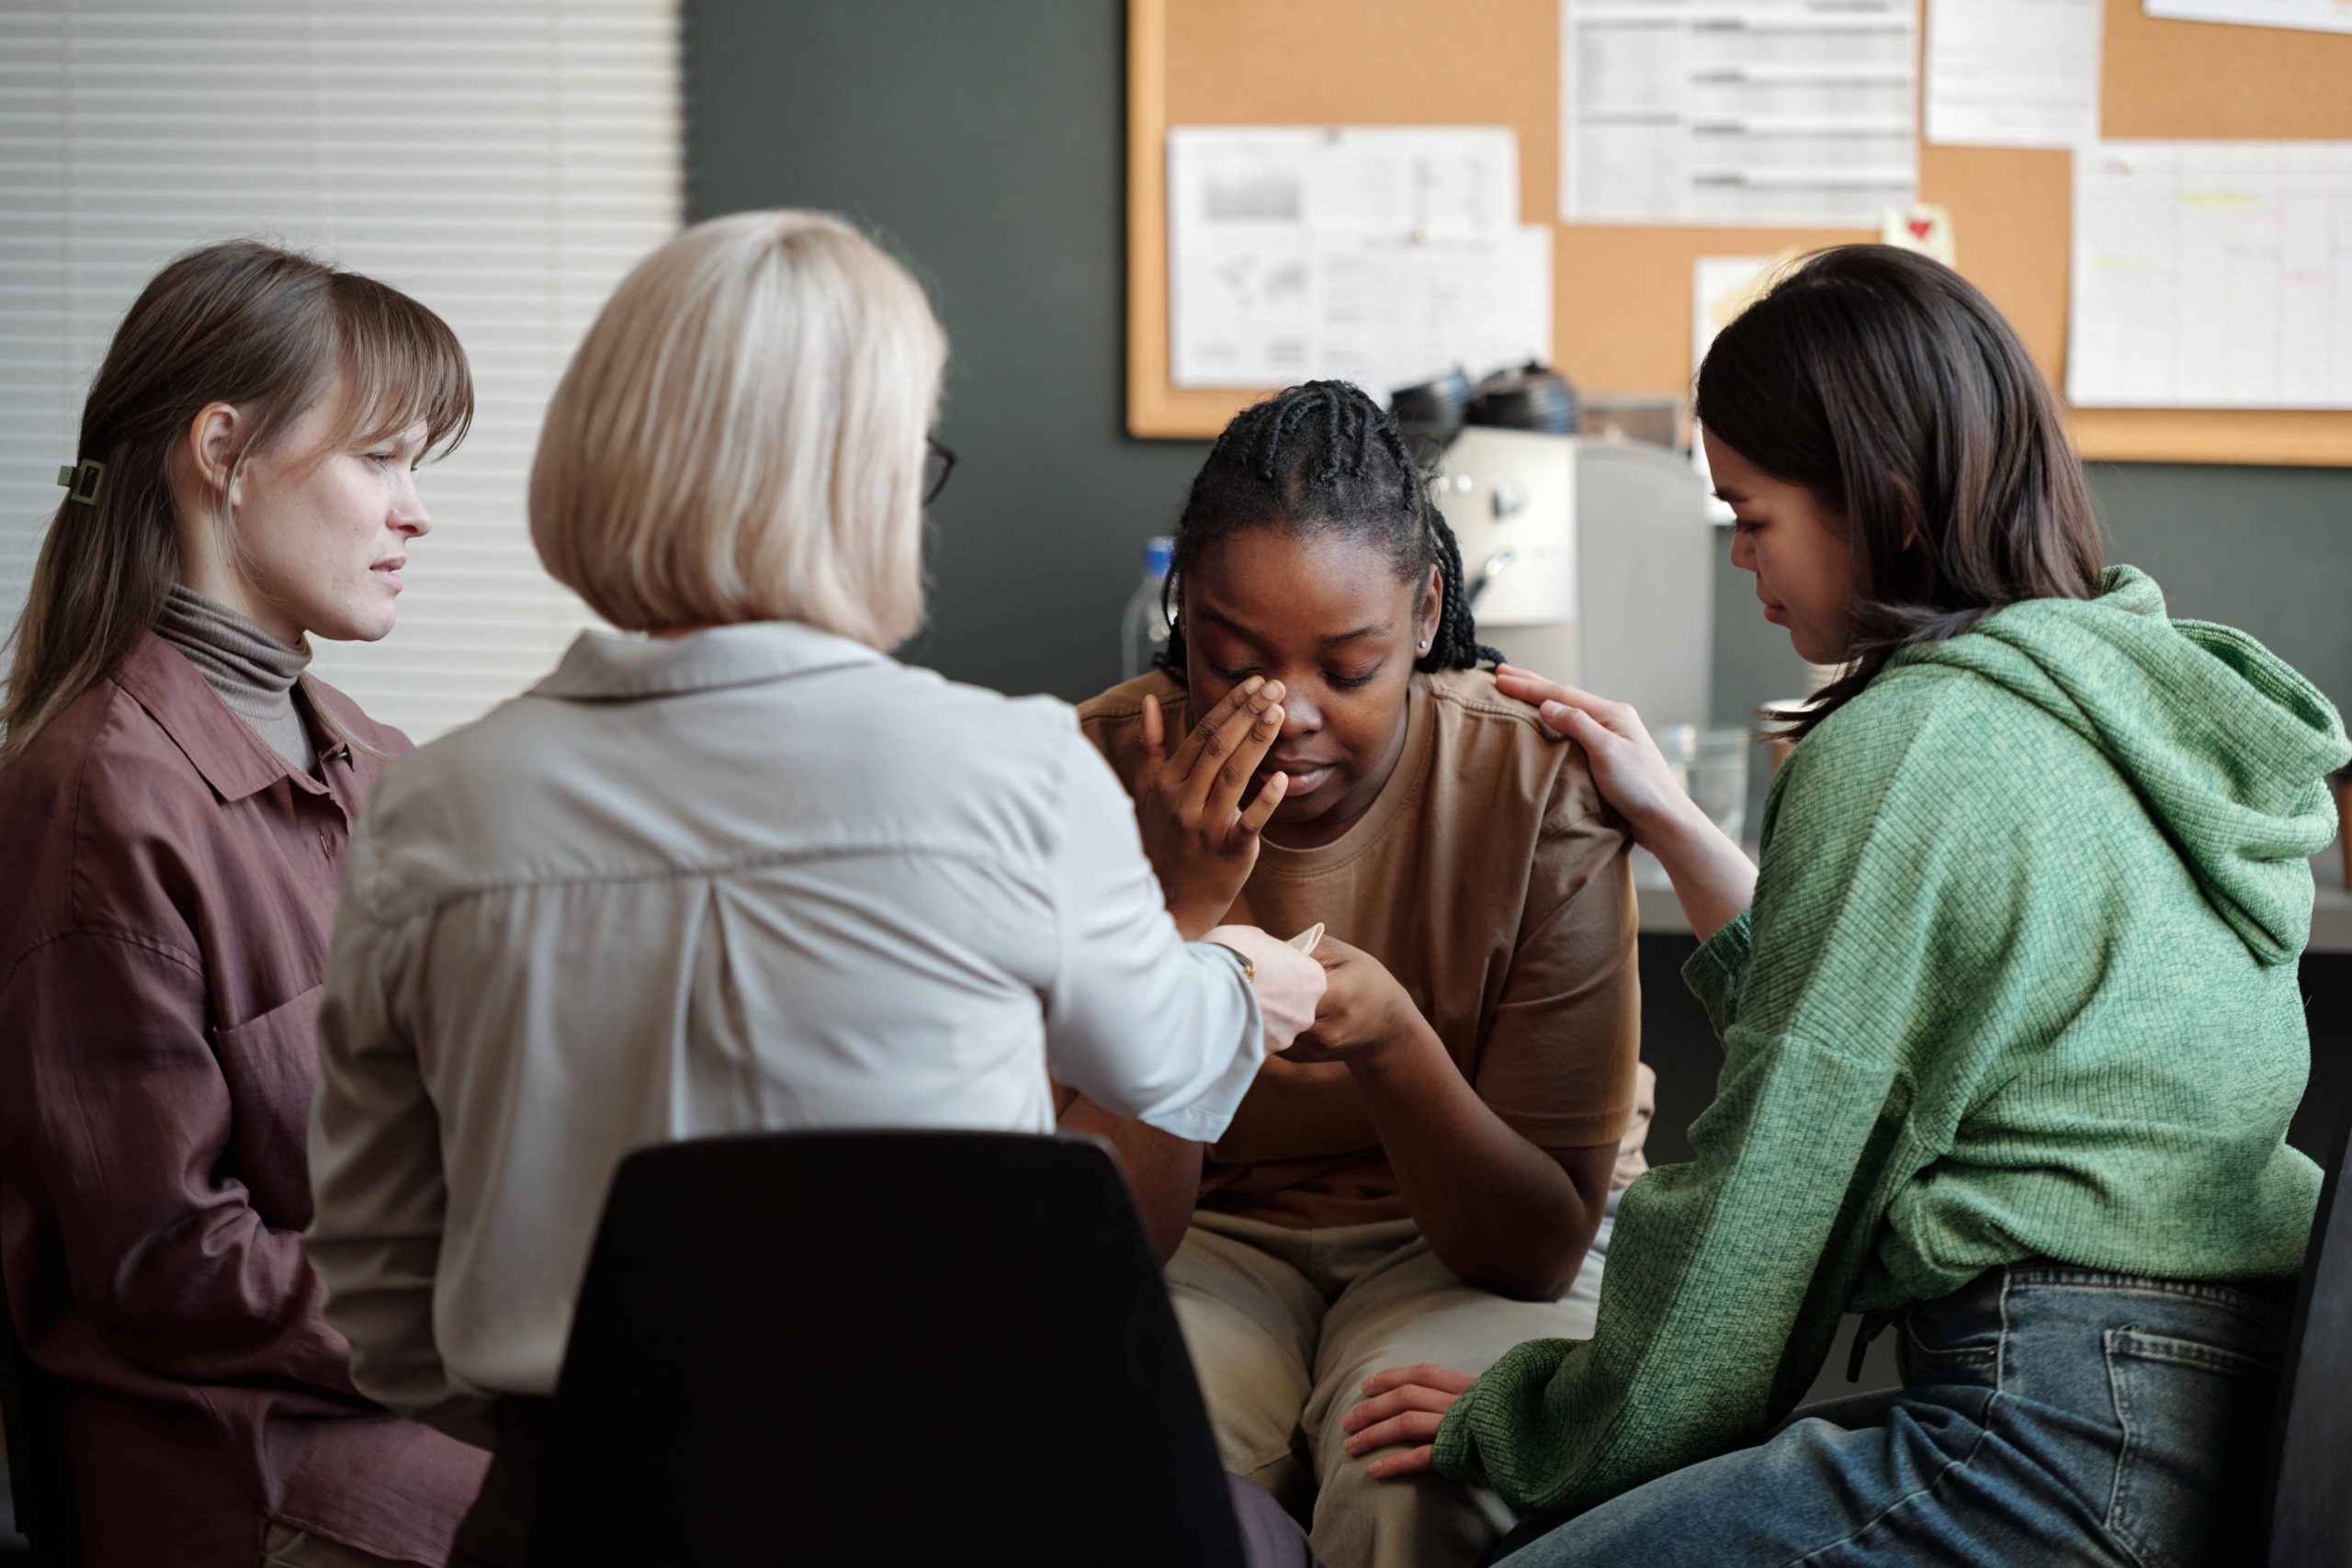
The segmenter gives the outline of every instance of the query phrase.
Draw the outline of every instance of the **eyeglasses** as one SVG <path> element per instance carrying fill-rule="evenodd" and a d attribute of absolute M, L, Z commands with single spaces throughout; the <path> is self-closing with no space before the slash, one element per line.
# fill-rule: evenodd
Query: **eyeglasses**
<path fill-rule="evenodd" d="M 944 489 L 957 459 L 954 451 L 926 434 L 925 486 L 922 498 L 922 504 L 929 507 Z"/>

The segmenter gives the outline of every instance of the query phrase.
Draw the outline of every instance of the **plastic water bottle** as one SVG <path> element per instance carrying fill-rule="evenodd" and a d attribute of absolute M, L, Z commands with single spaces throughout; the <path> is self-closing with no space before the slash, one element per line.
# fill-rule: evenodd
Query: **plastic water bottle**
<path fill-rule="evenodd" d="M 1170 624 L 1162 606 L 1163 591 L 1172 560 L 1172 539 L 1155 536 L 1144 547 L 1145 570 L 1142 581 L 1127 603 L 1123 617 L 1123 680 L 1133 679 L 1153 669 L 1170 637 Z"/>

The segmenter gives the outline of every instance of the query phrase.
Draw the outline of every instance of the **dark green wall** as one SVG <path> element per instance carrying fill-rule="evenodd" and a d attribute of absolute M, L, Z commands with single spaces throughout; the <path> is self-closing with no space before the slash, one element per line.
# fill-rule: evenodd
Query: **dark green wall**
<path fill-rule="evenodd" d="M 1122 433 L 1124 315 L 1124 6 L 1115 0 L 689 0 L 686 63 L 689 214 L 697 218 L 752 206 L 801 205 L 839 210 L 885 235 L 928 282 L 954 347 L 941 434 L 960 461 L 934 512 L 933 626 L 907 656 L 982 685 L 1081 698 L 1118 679 L 1118 614 L 1141 571 L 1140 542 L 1168 526 L 1204 447 L 1128 441 Z"/>

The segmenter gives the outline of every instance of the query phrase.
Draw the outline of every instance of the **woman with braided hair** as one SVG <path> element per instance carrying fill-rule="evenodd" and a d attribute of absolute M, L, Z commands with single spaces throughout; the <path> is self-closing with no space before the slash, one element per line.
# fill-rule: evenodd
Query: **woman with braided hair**
<path fill-rule="evenodd" d="M 1510 1519 L 1492 1496 L 1434 1476 L 1412 1487 L 1374 1483 L 1339 1425 L 1370 1371 L 1403 1361 L 1481 1368 L 1520 1338 L 1589 1335 L 1615 1190 L 1638 1174 L 1636 931 L 1623 825 L 1603 807 L 1579 750 L 1549 736 L 1528 707 L 1498 694 L 1465 599 L 1459 551 L 1395 422 L 1354 386 L 1324 380 L 1293 388 L 1238 414 L 1196 476 L 1176 531 L 1170 602 L 1178 614 L 1162 669 L 1085 704 L 1080 720 L 1135 795 L 1143 839 L 1180 930 L 1193 936 L 1230 919 L 1287 932 L 1322 922 L 1329 986 L 1311 1032 L 1264 1068 L 1225 1136 L 1205 1146 L 1112 1117 L 1080 1098 L 1066 1103 L 1063 1122 L 1116 1143 L 1160 1251 L 1228 1470 L 1251 1475 L 1312 1522 L 1315 1548 L 1335 1568 L 1476 1562 Z"/>

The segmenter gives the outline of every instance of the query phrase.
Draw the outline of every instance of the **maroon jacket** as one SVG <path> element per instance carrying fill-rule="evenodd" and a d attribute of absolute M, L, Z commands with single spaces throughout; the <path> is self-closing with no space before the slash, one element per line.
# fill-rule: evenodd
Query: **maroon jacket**
<path fill-rule="evenodd" d="M 320 765 L 324 782 L 292 772 L 167 642 L 152 634 L 45 729 L 0 780 L 0 1237 L 9 1313 L 32 1359 L 62 1380 L 74 1518 L 85 1568 L 254 1568 L 271 1519 L 390 1559 L 441 1564 L 487 1457 L 439 1433 L 389 1416 L 353 1390 L 345 1342 L 322 1319 L 321 1285 L 300 1247 L 312 1211 L 305 1144 L 314 1071 L 313 1025 L 350 824 L 383 762 L 342 748 Z M 332 690 L 322 694 L 351 731 L 389 754 L 408 744 Z"/>

